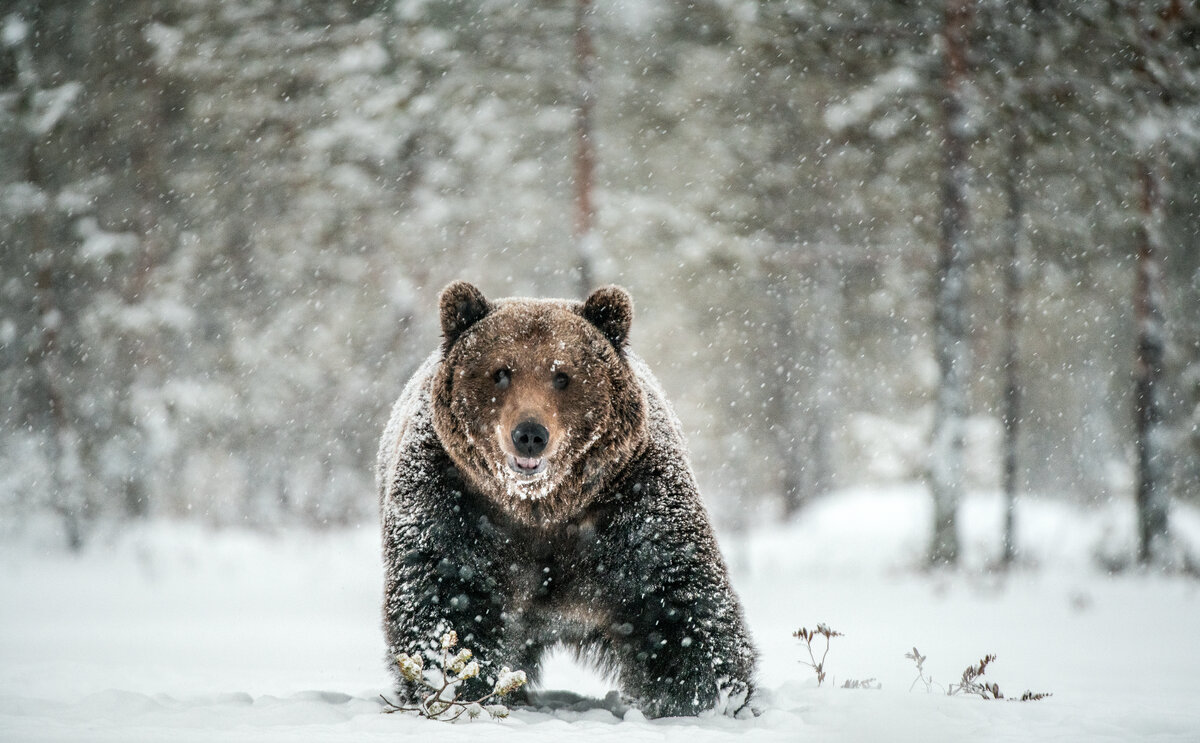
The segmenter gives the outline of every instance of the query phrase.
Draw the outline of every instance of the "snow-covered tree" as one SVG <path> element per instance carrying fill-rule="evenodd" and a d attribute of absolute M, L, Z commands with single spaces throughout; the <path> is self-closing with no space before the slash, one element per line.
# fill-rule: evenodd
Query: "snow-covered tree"
<path fill-rule="evenodd" d="M 853 0 L 603 3 L 360 2 L 235 4 L 211 0 L 119 3 L 25 2 L 6 9 L 0 63 L 0 125 L 13 156 L 0 161 L 0 416 L 0 500 L 17 514 L 61 506 L 84 534 L 88 519 L 191 513 L 222 523 L 343 522 L 372 517 L 369 459 L 389 400 L 436 336 L 432 298 L 450 278 L 476 279 L 489 294 L 579 295 L 576 166 L 582 93 L 590 90 L 591 201 L 594 281 L 625 283 L 638 303 L 635 344 L 654 365 L 690 433 L 699 477 L 718 517 L 736 523 L 796 509 L 835 486 L 925 478 L 940 380 L 933 329 L 941 228 L 943 0 Z M 1200 458 L 1193 415 L 1200 402 L 1196 262 L 1196 14 L 1186 2 L 1145 5 L 1142 24 L 1163 31 L 1147 48 L 1145 70 L 1163 98 L 1135 70 L 1129 4 L 1049 4 L 976 0 L 961 118 L 972 248 L 960 319 L 973 360 L 958 399 L 970 430 L 1002 430 L 1006 336 L 1020 341 L 1020 435 L 1007 479 L 1013 489 L 1099 499 L 1134 491 L 1132 385 L 1123 383 L 1133 357 L 1132 277 L 1139 216 L 1136 158 L 1155 152 L 1165 342 L 1160 390 L 1168 489 L 1191 498 Z M 1003 331 L 1004 281 L 1016 222 L 1024 225 L 1022 303 L 1014 333 Z M 977 449 L 970 437 L 961 478 L 966 487 L 998 487 L 1003 471 L 994 439 Z M 592 45 L 590 87 L 576 65 L 580 7 Z M 1025 136 L 1019 173 L 1011 168 L 1013 126 Z M 1012 218 L 1012 194 L 1023 200 L 1023 218 Z M 55 471 L 73 487 L 46 487 Z"/>

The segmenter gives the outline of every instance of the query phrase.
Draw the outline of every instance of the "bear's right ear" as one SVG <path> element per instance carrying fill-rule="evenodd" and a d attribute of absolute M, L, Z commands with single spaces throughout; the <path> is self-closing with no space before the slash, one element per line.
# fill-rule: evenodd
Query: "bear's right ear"
<path fill-rule="evenodd" d="M 463 332 L 487 315 L 492 308 L 480 290 L 470 283 L 460 280 L 447 285 L 440 294 L 439 300 L 443 341 L 443 353 L 447 353 Z"/>

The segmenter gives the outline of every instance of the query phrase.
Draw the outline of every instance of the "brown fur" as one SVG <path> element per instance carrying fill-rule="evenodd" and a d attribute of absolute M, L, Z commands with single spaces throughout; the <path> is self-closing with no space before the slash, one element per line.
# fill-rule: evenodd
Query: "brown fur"
<path fill-rule="evenodd" d="M 622 355 L 633 308 L 626 292 L 614 287 L 596 291 L 586 304 L 559 300 L 502 299 L 492 306 L 470 285 L 458 281 L 443 292 L 441 304 L 445 342 L 444 358 L 433 384 L 434 427 L 450 456 L 474 487 L 519 522 L 532 525 L 559 522 L 585 509 L 644 444 L 646 433 L 646 398 Z M 518 422 L 533 419 L 549 429 L 546 475 L 536 482 L 522 483 L 508 473 L 506 458 L 515 453 L 509 435 Z M 512 370 L 510 386 L 499 389 L 494 378 L 499 369 Z M 558 371 L 570 375 L 567 389 L 556 389 L 553 382 Z"/>
<path fill-rule="evenodd" d="M 464 695 L 485 695 L 502 665 L 525 670 L 534 684 L 542 656 L 559 643 L 619 676 L 622 693 L 650 716 L 692 714 L 714 707 L 730 715 L 746 710 L 754 689 L 755 652 L 691 471 L 680 427 L 650 370 L 626 345 L 633 311 L 629 296 L 616 286 L 597 290 L 584 301 L 514 299 L 489 302 L 476 287 L 458 281 L 441 295 L 443 344 L 413 376 L 397 403 L 381 442 L 378 464 L 385 572 L 383 614 L 389 657 L 419 649 L 436 658 L 436 637 L 453 627 L 481 660 L 482 674 L 464 685 Z M 418 691 L 393 665 L 400 697 L 413 702 Z M 569 374 L 568 385 L 554 384 L 558 373 Z M 511 371 L 497 384 L 497 370 Z M 513 444 L 514 426 L 523 439 Z"/>

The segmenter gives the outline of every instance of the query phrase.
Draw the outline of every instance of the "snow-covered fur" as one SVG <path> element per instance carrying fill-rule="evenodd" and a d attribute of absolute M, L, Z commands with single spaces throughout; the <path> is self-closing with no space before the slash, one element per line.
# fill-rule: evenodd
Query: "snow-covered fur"
<path fill-rule="evenodd" d="M 623 693 L 649 716 L 692 714 L 715 707 L 731 715 L 746 709 L 753 691 L 755 653 L 690 469 L 680 427 L 649 370 L 625 345 L 633 310 L 628 294 L 615 286 L 598 290 L 585 301 L 510 299 L 491 303 L 472 285 L 457 281 L 441 293 L 443 344 L 412 377 L 396 405 L 382 439 L 378 461 L 385 568 L 384 625 L 390 659 L 400 652 L 431 651 L 440 633 L 453 628 L 485 667 L 465 694 L 483 694 L 502 666 L 524 669 L 534 681 L 543 651 L 560 642 L 619 678 Z M 544 421 L 549 441 L 535 469 L 521 470 L 513 465 L 513 426 L 528 420 Z M 397 671 L 397 692 L 405 697 L 414 691 Z"/>

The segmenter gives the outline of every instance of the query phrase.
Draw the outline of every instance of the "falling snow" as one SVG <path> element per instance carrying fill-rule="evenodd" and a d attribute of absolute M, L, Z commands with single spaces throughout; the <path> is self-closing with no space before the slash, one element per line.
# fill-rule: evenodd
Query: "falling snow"
<path fill-rule="evenodd" d="M 377 714 L 385 683 L 379 634 L 374 453 L 391 404 L 439 341 L 436 295 L 451 279 L 471 279 L 490 296 L 575 297 L 610 281 L 628 288 L 637 307 L 631 346 L 661 384 L 671 431 L 690 442 L 692 467 L 763 652 L 764 713 L 754 720 L 644 720 L 564 655 L 551 664 L 550 686 L 591 696 L 484 726 L 498 738 L 718 739 L 750 731 L 766 740 L 966 739 L 984 729 L 992 739 L 1197 740 L 1193 575 L 1200 564 L 1200 250 L 1200 20 L 1192 3 L 1010 3 L 982 0 L 900 3 L 872 0 L 669 2 L 231 2 L 89 3 L 43 0 L 0 11 L 0 645 L 0 739 L 279 738 L 306 727 L 310 738 L 365 740 L 428 734 L 427 723 Z M 988 651 L 1005 691 L 1049 690 L 1056 696 L 1033 705 L 996 705 L 908 693 L 903 655 L 915 642 L 945 680 Z M 815 688 L 795 660 L 789 632 L 822 620 L 847 633 L 832 650 L 838 679 L 879 677 L 882 692 Z M 931 479 L 955 520 L 959 565 L 921 573 L 932 529 Z M 962 188 L 964 266 L 939 271 L 948 186 Z M 1015 572 L 991 572 L 1002 553 L 1004 462 L 1014 461 Z M 1012 348 L 1018 396 L 1015 449 L 1004 452 L 1005 349 Z M 962 339 L 948 343 L 935 328 L 944 296 L 957 296 Z M 546 482 L 511 486 L 517 498 L 544 499 Z M 587 179 L 577 167 L 582 140 L 595 158 Z M 577 9 L 584 9 L 590 55 L 581 53 Z M 397 468 L 396 450 L 379 453 L 382 472 Z M 587 194 L 586 230 L 573 211 Z M 1017 299 L 1004 279 L 1015 260 Z"/>

